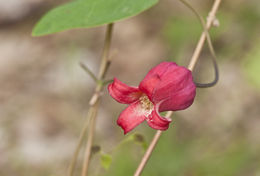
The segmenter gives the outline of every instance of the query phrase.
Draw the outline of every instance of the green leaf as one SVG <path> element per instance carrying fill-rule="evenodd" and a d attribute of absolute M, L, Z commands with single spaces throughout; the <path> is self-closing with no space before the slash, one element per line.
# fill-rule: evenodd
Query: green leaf
<path fill-rule="evenodd" d="M 76 0 L 51 10 L 38 22 L 33 30 L 32 35 L 37 36 L 49 34 L 75 28 L 86 28 L 98 26 L 110 23 L 130 17 L 136 15 L 145 10 L 151 7 L 156 4 L 159 0 Z"/>
<path fill-rule="evenodd" d="M 111 155 L 105 154 L 101 154 L 100 162 L 101 162 L 102 167 L 106 169 L 107 170 L 108 170 L 111 164 L 112 160 L 112 159 Z"/>

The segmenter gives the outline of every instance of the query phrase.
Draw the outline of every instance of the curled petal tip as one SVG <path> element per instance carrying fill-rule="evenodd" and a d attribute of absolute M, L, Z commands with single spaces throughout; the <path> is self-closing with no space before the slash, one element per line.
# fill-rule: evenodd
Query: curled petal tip
<path fill-rule="evenodd" d="M 163 130 L 163 131 L 168 129 L 169 128 L 169 124 L 170 124 L 172 120 L 169 118 L 161 117 L 158 112 L 157 110 L 153 110 L 152 113 L 147 120 L 148 125 L 153 128 L 157 130 Z"/>
<path fill-rule="evenodd" d="M 138 100 L 138 99 L 141 95 L 141 93 L 137 87 L 132 87 L 125 84 L 120 81 L 116 78 L 114 78 L 114 81 L 110 84 L 108 85 L 108 89 L 109 93 L 114 99 L 120 103 L 127 104 L 133 103 L 134 101 Z"/>

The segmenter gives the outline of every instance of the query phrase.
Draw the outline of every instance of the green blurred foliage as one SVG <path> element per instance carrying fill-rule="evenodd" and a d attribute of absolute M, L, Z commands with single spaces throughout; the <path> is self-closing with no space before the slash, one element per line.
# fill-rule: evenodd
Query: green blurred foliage
<path fill-rule="evenodd" d="M 182 16 L 178 17 L 174 17 L 168 21 L 165 25 L 163 32 L 164 37 L 166 41 L 169 45 L 171 49 L 172 53 L 171 52 L 172 58 L 179 58 L 179 56 L 183 51 L 188 44 L 194 44 L 195 46 L 195 42 L 201 32 L 201 29 L 200 24 L 196 19 L 192 19 L 188 17 Z"/>
<path fill-rule="evenodd" d="M 209 139 L 206 134 L 197 139 L 192 135 L 185 139 L 178 138 L 178 134 L 181 129 L 174 128 L 170 128 L 167 132 L 163 133 L 162 137 L 146 167 L 143 172 L 142 176 L 158 176 L 162 175 L 169 176 L 173 175 L 180 176 L 192 175 L 201 176 L 224 176 L 239 175 L 250 170 L 255 174 L 257 167 L 252 169 L 252 165 L 258 165 L 260 161 L 255 159 L 256 154 L 246 143 L 246 141 L 235 138 L 230 141 L 227 145 L 223 146 L 216 144 L 214 138 Z M 128 142 L 115 151 L 111 168 L 108 172 L 103 175 L 108 176 L 112 175 L 116 176 L 132 176 L 143 154 L 143 153 L 140 147 L 130 142 Z"/>
<path fill-rule="evenodd" d="M 224 9 L 220 9 L 217 15 L 220 25 L 219 27 L 214 27 L 210 29 L 210 35 L 216 49 L 217 53 L 219 59 L 241 59 L 241 55 L 245 54 L 245 48 L 251 44 L 252 40 L 259 38 L 260 18 L 260 11 L 256 8 L 259 8 L 249 3 L 241 7 L 237 13 Z M 202 27 L 200 23 L 196 17 L 191 18 L 191 17 L 184 14 L 176 14 L 164 25 L 163 33 L 164 39 L 170 48 L 171 52 L 172 58 L 178 59 L 182 59 L 180 56 L 189 49 L 194 48 L 199 38 L 202 31 Z"/>
<path fill-rule="evenodd" d="M 246 75 L 251 83 L 253 83 L 256 87 L 260 88 L 260 40 L 257 40 L 259 41 L 255 43 L 255 45 L 248 54 L 246 58 L 246 60 L 244 64 L 244 70 Z"/>
<path fill-rule="evenodd" d="M 258 28 L 260 24 L 259 23 L 260 19 L 260 15 L 259 6 L 257 5 L 249 4 L 240 9 L 239 13 L 236 14 L 236 19 L 240 21 L 241 27 L 243 27 L 245 31 L 245 32 L 253 34 L 259 33 L 259 28 Z M 250 36 L 255 36 L 253 35 L 247 35 Z M 253 37 L 249 38 L 252 39 L 252 38 Z"/>
<path fill-rule="evenodd" d="M 140 156 L 142 156 L 144 152 L 140 146 L 135 144 L 133 141 L 127 141 L 121 145 L 115 150 L 113 154 L 113 158 L 110 169 L 106 172 L 104 174 L 105 176 L 118 175 L 118 176 L 123 175 L 133 175 L 134 170 L 136 166 L 136 162 Z"/>
<path fill-rule="evenodd" d="M 107 170 L 107 168 L 108 170 L 111 164 L 112 160 L 112 159 L 111 155 L 102 153 L 100 159 L 101 165 L 103 168 Z"/>

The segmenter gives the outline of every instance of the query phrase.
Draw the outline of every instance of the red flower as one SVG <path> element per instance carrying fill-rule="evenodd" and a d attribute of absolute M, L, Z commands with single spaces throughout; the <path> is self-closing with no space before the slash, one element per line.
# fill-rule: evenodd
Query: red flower
<path fill-rule="evenodd" d="M 168 111 L 174 111 L 186 109 L 188 107 L 192 104 L 196 93 L 196 87 L 193 81 L 191 71 L 190 71 L 184 67 L 180 66 L 173 62 L 162 62 L 162 63 L 151 69 L 139 85 L 139 87 L 131 87 L 121 82 L 116 78 L 114 78 L 114 82 L 108 86 L 109 93 L 117 102 L 130 105 L 123 111 L 122 111 L 116 123 L 123 128 L 125 134 L 130 131 L 145 120 L 146 120 L 149 126 L 155 129 L 160 130 L 167 130 L 171 121 L 171 119 L 160 116 L 159 112 Z"/>

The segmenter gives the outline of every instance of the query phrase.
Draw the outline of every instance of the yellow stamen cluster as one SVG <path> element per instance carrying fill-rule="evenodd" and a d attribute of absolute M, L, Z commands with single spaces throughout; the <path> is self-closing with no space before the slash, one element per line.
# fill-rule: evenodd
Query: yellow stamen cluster
<path fill-rule="evenodd" d="M 148 111 L 152 110 L 154 105 L 153 104 L 146 95 L 142 95 L 140 98 L 141 106 L 143 109 Z"/>

